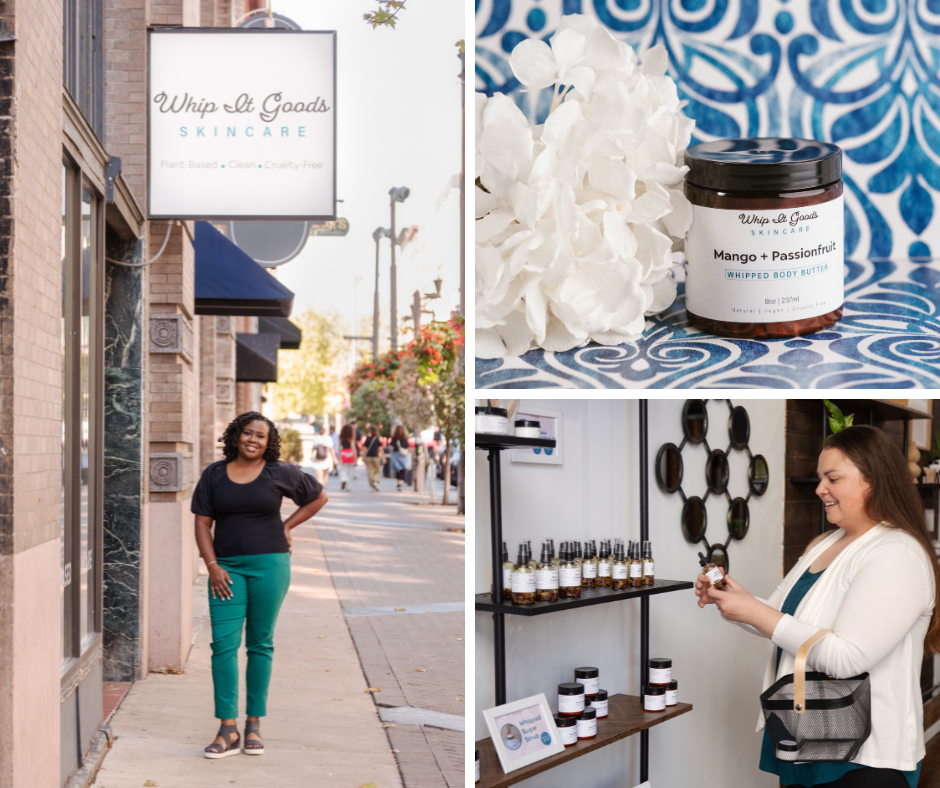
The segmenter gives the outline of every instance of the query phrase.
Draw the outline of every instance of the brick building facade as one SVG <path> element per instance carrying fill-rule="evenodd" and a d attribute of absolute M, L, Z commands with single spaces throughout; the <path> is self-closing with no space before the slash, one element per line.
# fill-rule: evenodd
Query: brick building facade
<path fill-rule="evenodd" d="M 0 719 L 0 788 L 54 788 L 79 783 L 106 740 L 102 684 L 144 679 L 153 668 L 181 668 L 192 643 L 192 585 L 199 566 L 189 502 L 201 468 L 221 456 L 216 439 L 238 411 L 260 408 L 260 384 L 237 381 L 236 335 L 258 331 L 256 317 L 199 314 L 194 293 L 194 222 L 146 221 L 147 28 L 154 26 L 230 26 L 252 6 L 241 0 L 0 0 Z"/>

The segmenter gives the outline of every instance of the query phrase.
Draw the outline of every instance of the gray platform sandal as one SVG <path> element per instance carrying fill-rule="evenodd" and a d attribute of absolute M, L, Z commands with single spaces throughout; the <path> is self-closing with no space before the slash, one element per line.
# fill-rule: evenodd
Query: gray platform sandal
<path fill-rule="evenodd" d="M 231 742 L 230 736 L 231 732 L 238 733 L 236 724 L 222 724 L 217 735 L 225 740 L 225 745 L 214 743 L 205 748 L 204 753 L 204 757 L 211 759 L 215 759 L 224 758 L 241 752 L 240 736 Z"/>
<path fill-rule="evenodd" d="M 244 752 L 248 755 L 260 755 L 264 753 L 264 746 L 263 741 L 257 740 L 251 740 L 247 738 L 249 734 L 253 732 L 260 738 L 260 721 L 246 720 L 245 729 L 244 733 L 245 737 Z"/>

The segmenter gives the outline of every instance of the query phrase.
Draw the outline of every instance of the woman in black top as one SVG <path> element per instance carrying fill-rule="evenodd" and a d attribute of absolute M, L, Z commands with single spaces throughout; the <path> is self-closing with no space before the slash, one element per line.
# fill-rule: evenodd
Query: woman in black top
<path fill-rule="evenodd" d="M 402 482 L 405 478 L 405 472 L 411 467 L 409 445 L 409 440 L 404 426 L 400 424 L 393 429 L 391 444 L 392 448 L 391 465 L 391 469 L 395 474 L 397 481 L 397 491 L 401 491 L 402 487 Z"/>
<path fill-rule="evenodd" d="M 299 468 L 279 460 L 280 441 L 276 426 L 259 412 L 249 412 L 235 418 L 221 439 L 225 459 L 208 465 L 194 491 L 191 509 L 195 516 L 195 539 L 209 572 L 210 612 L 212 627 L 212 671 L 215 699 L 215 716 L 222 721 L 218 737 L 204 752 L 206 758 L 223 758 L 241 751 L 236 723 L 238 694 L 237 656 L 243 627 L 246 631 L 247 663 L 247 718 L 245 730 L 245 754 L 263 755 L 263 743 L 259 735 L 260 717 L 265 716 L 273 653 L 273 634 L 279 610 L 290 584 L 291 529 L 313 517 L 329 500 L 320 483 Z M 289 497 L 300 508 L 284 522 L 280 512 L 283 497 Z M 209 528 L 215 520 L 214 538 Z"/>

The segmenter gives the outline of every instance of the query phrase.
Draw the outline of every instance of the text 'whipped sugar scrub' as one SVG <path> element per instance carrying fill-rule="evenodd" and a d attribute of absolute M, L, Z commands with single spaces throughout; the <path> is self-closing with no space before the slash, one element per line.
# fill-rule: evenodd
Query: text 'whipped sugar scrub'
<path fill-rule="evenodd" d="M 693 146 L 685 154 L 686 173 L 685 193 L 692 204 L 693 220 L 686 238 L 686 307 L 690 323 L 712 334 L 742 338 L 779 338 L 799 336 L 831 327 L 842 315 L 844 284 L 844 204 L 840 147 L 813 140 L 779 138 L 723 139 Z"/>

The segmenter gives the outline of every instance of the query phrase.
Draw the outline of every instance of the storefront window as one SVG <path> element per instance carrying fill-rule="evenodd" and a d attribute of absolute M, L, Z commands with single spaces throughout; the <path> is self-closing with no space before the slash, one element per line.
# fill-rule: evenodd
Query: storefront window
<path fill-rule="evenodd" d="M 79 475 L 80 573 L 80 618 L 79 631 L 83 639 L 88 634 L 94 632 L 94 583 L 93 562 L 94 546 L 90 500 L 89 476 L 90 472 L 91 396 L 90 364 L 91 321 L 94 286 L 94 274 L 96 218 L 95 213 L 96 202 L 92 194 L 83 188 L 82 192 L 81 255 L 81 306 L 79 360 L 80 367 L 79 390 Z"/>
<path fill-rule="evenodd" d="M 71 529 L 67 528 L 67 420 L 67 393 L 68 389 L 67 364 L 67 331 L 69 280 L 69 268 L 67 264 L 68 235 L 70 224 L 68 195 L 75 173 L 63 162 L 62 169 L 62 215 L 61 236 L 62 268 L 62 310 L 61 333 L 62 385 L 62 440 L 61 451 L 62 475 L 60 505 L 60 553 L 61 617 L 62 649 L 61 656 L 64 664 L 72 655 L 70 623 L 72 619 L 71 565 Z"/>

